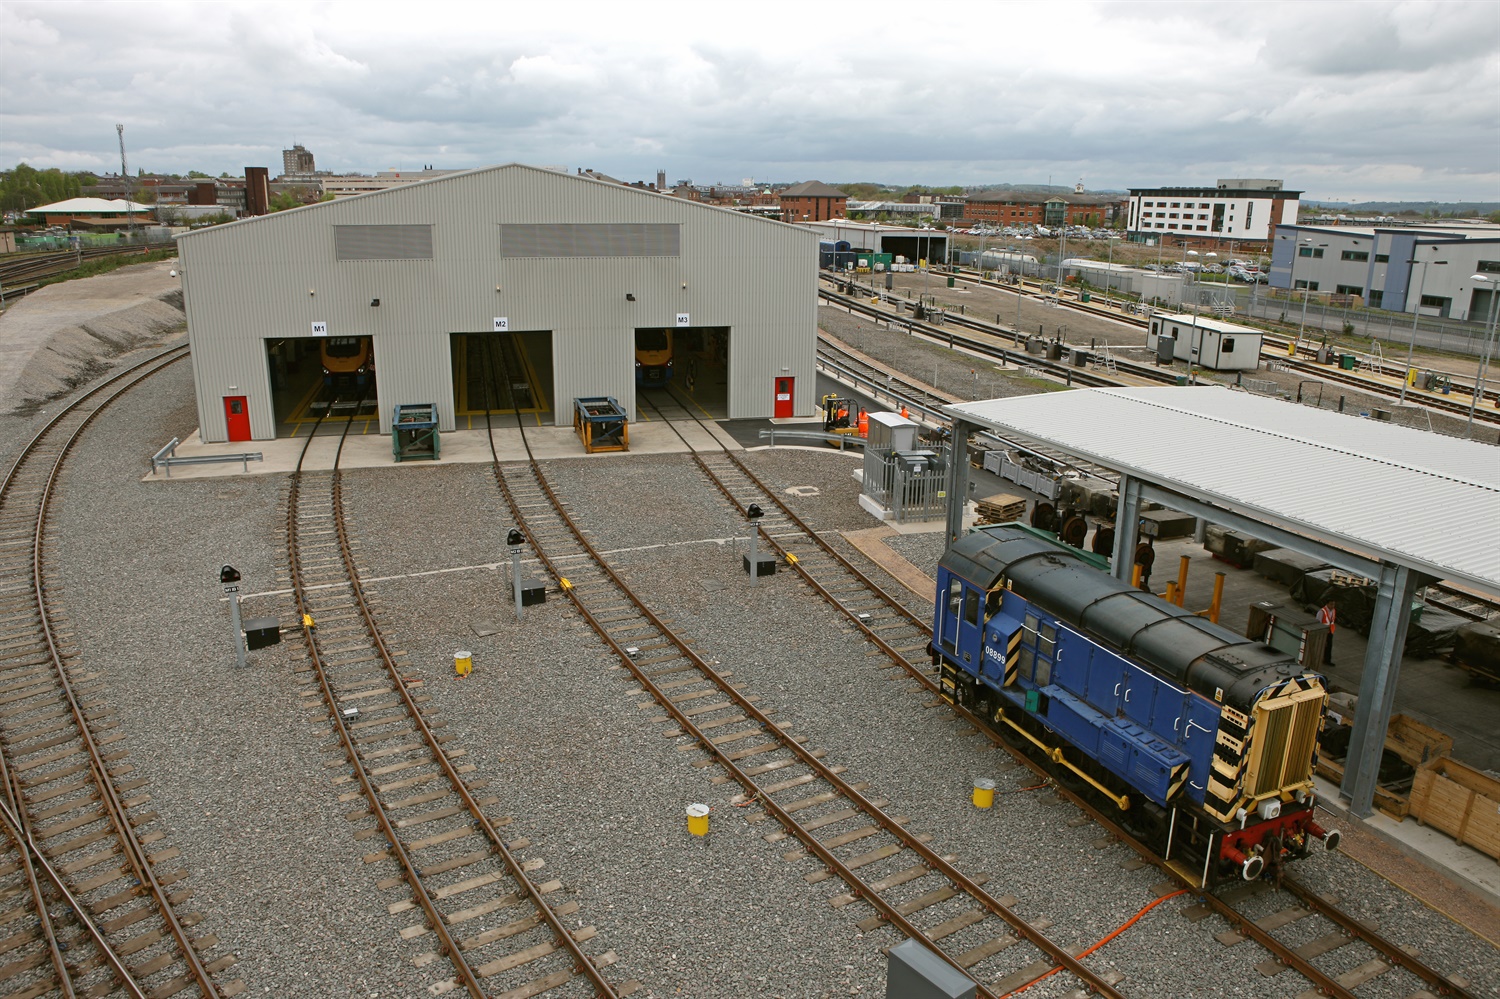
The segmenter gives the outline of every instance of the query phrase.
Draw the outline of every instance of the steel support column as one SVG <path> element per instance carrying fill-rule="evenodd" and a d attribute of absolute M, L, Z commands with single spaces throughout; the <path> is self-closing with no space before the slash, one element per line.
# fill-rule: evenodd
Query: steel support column
<path fill-rule="evenodd" d="M 1351 813 L 1362 818 L 1370 815 L 1386 733 L 1391 715 L 1414 591 L 1419 575 L 1405 566 L 1382 562 L 1371 631 L 1361 679 L 1358 705 L 1346 759 L 1346 769 L 1340 791 L 1349 802 Z"/>
<path fill-rule="evenodd" d="M 969 488 L 969 436 L 978 430 L 979 426 L 951 414 L 951 444 L 946 488 L 947 494 L 946 539 L 948 547 L 962 536 L 964 528 L 963 523 Z"/>
<path fill-rule="evenodd" d="M 1136 477 L 1121 474 L 1118 487 L 1118 509 L 1115 525 L 1114 548 L 1111 565 L 1112 576 L 1130 583 L 1134 561 L 1134 553 L 1138 543 L 1140 506 L 1142 501 L 1142 484 Z"/>

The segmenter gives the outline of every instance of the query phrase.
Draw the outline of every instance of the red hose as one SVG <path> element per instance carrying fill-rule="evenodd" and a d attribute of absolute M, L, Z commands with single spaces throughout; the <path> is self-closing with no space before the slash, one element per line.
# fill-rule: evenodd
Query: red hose
<path fill-rule="evenodd" d="M 1075 956 L 1080 961 L 1097 951 L 1129 928 L 1155 907 L 1172 898 L 1189 893 L 1191 889 L 1179 889 L 1155 900 L 1144 907 L 1128 920 L 1096 943 Z M 1060 965 L 1000 998 L 1004 999 L 1017 995 L 1062 970 Z"/>

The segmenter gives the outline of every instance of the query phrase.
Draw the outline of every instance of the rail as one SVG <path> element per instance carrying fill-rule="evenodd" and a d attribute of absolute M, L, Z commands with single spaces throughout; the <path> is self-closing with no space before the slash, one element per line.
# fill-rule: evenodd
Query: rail
<path fill-rule="evenodd" d="M 110 777 L 109 759 L 93 732 L 82 698 L 64 665 L 63 637 L 54 629 L 54 616 L 44 570 L 45 531 L 64 461 L 92 422 L 115 399 L 147 377 L 187 356 L 186 346 L 164 351 L 114 375 L 62 410 L 23 447 L 0 486 L 0 505 L 13 497 L 23 466 L 32 459 L 43 465 L 34 490 L 35 518 L 29 533 L 30 554 L 24 567 L 15 565 L 27 578 L 34 608 L 33 633 L 28 639 L 51 666 L 60 703 L 57 714 L 71 718 L 84 761 L 77 766 L 91 775 L 97 792 L 91 796 L 103 809 L 99 818 L 109 822 L 125 860 L 119 876 L 133 878 L 136 886 L 129 894 L 143 897 L 164 926 L 156 934 L 173 940 L 189 975 L 180 981 L 196 984 L 208 997 L 220 994 L 210 977 L 211 971 L 227 966 L 222 960 L 206 966 L 174 910 L 162 879 L 158 878 L 135 826 L 144 819 L 130 816 L 127 803 Z M 32 886 L 36 885 L 35 870 L 28 857 L 40 845 L 31 840 L 30 819 L 24 808 L 26 801 L 12 775 L 6 779 L 5 798 L 16 807 L 18 825 L 11 828 Z M 73 994 L 69 979 L 78 969 L 58 961 L 58 986 L 65 994 Z M 45 927 L 45 938 L 57 944 L 49 927 L 58 917 L 49 905 L 36 914 Z M 120 963 L 101 942 L 102 958 L 118 973 Z M 134 375 L 141 376 L 103 397 L 103 390 Z M 88 925 L 87 909 L 66 908 Z M 52 881 L 47 858 L 42 858 L 41 872 Z M 98 942 L 101 938 L 90 924 L 85 931 Z M 78 418 L 72 426 L 65 421 Z"/>

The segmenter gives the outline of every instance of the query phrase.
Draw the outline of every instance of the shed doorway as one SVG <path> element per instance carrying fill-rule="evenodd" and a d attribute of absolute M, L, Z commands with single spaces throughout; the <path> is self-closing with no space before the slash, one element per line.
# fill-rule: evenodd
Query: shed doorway
<path fill-rule="evenodd" d="M 553 382 L 552 331 L 523 331 L 519 332 L 458 333 L 450 336 L 453 375 L 455 429 L 485 429 L 488 425 L 514 427 L 519 421 L 528 427 L 555 423 L 554 402 L 551 398 Z"/>
<path fill-rule="evenodd" d="M 353 434 L 379 433 L 378 389 L 374 338 L 370 336 L 341 337 L 292 337 L 266 340 L 266 356 L 277 437 L 306 437 L 323 423 L 338 421 L 341 433 L 344 421 L 350 421 L 349 432 Z"/>

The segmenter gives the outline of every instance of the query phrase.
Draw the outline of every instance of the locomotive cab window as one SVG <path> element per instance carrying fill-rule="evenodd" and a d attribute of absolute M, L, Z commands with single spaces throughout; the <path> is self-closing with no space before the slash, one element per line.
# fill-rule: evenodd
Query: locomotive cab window
<path fill-rule="evenodd" d="M 979 595 L 977 591 L 970 590 L 965 594 L 964 607 L 964 619 L 966 623 L 973 625 L 978 624 Z"/>
<path fill-rule="evenodd" d="M 950 581 L 948 600 L 948 611 L 949 615 L 955 617 L 958 615 L 963 591 L 963 585 L 962 581 L 955 578 Z"/>

